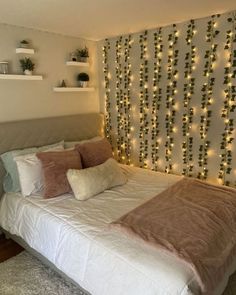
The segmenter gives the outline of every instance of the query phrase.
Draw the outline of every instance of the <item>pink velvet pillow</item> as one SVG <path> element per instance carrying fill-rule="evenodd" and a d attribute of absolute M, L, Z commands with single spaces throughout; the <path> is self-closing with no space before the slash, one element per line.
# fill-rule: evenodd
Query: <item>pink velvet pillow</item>
<path fill-rule="evenodd" d="M 108 158 L 113 158 L 112 149 L 110 144 L 105 138 L 103 139 L 98 141 L 81 144 L 76 145 L 75 148 L 80 153 L 82 161 L 83 167 L 84 168 L 86 168 L 96 166 L 101 164 L 105 162 Z"/>
<path fill-rule="evenodd" d="M 72 191 L 67 178 L 66 174 L 69 169 L 82 169 L 81 159 L 79 153 L 75 150 L 67 150 L 69 151 L 47 152 L 37 153 L 36 155 L 40 160 L 42 164 L 43 173 L 44 177 L 44 198 L 51 198 Z"/>

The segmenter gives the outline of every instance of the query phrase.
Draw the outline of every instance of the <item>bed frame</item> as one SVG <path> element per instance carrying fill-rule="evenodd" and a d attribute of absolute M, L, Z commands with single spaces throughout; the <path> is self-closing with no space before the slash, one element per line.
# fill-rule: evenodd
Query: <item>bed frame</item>
<path fill-rule="evenodd" d="M 8 122 L 0 123 L 0 154 L 12 150 L 51 144 L 62 140 L 69 141 L 74 141 L 86 139 L 97 136 L 103 136 L 104 134 L 103 115 L 98 113 L 92 113 L 88 114 L 81 114 L 69 116 L 58 117 Z M 37 257 L 44 264 L 51 268 L 68 281 L 71 282 L 79 288 L 82 294 L 89 295 L 89 293 L 67 276 L 42 255 L 30 247 L 24 240 L 17 236 L 12 235 L 0 227 L 0 233 L 1 229 L 5 233 L 6 237 L 11 238 L 33 255 Z M 2 196 L 3 192 L 2 184 L 5 173 L 2 162 L 0 160 L 0 197 Z"/>
<path fill-rule="evenodd" d="M 27 120 L 11 122 L 0 123 L 0 155 L 8 151 L 13 150 L 46 145 L 58 142 L 62 140 L 69 141 L 73 141 L 86 139 L 97 136 L 103 136 L 104 129 L 103 122 L 103 115 L 98 113 L 91 113 L 87 114 L 83 114 L 68 116 L 48 118 Z M 1 160 L 0 163 L 0 198 L 3 192 L 2 185 L 5 172 Z"/>

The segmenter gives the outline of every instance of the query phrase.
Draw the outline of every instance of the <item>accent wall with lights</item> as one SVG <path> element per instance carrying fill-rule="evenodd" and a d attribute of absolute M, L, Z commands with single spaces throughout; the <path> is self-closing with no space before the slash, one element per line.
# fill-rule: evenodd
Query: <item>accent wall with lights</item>
<path fill-rule="evenodd" d="M 236 143 L 235 139 L 236 131 L 236 69 L 236 11 L 221 15 L 215 15 L 203 19 L 193 20 L 183 23 L 104 40 L 100 42 L 102 59 L 103 79 L 104 83 L 101 92 L 101 107 L 105 114 L 106 134 L 113 146 L 116 158 L 122 163 L 169 173 L 179 174 L 234 186 L 236 185 Z"/>

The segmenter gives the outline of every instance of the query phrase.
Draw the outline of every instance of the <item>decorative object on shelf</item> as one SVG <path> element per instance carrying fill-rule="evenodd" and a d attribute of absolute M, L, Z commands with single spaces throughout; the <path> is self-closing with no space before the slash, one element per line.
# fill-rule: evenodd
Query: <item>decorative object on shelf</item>
<path fill-rule="evenodd" d="M 79 83 L 79 87 L 87 87 L 87 86 L 89 79 L 89 75 L 86 73 L 79 73 L 77 77 L 77 79 Z"/>
<path fill-rule="evenodd" d="M 4 61 L 2 62 L 0 62 L 0 74 L 8 74 L 8 62 Z"/>
<path fill-rule="evenodd" d="M 20 61 L 21 67 L 25 75 L 32 75 L 32 73 L 35 67 L 35 65 L 30 58 L 23 58 L 25 59 L 20 59 Z"/>
<path fill-rule="evenodd" d="M 76 52 L 72 52 L 71 54 L 70 52 L 70 59 L 71 61 L 75 61 L 76 63 L 77 59 L 77 55 Z"/>
<path fill-rule="evenodd" d="M 66 80 L 62 80 L 60 87 L 67 87 L 65 81 Z"/>
<path fill-rule="evenodd" d="M 19 42 L 21 43 L 19 44 L 21 48 L 27 48 L 25 49 L 29 48 L 29 42 L 27 40 L 23 40 Z"/>
<path fill-rule="evenodd" d="M 85 46 L 85 48 L 81 49 L 77 49 L 75 53 L 76 53 L 77 59 L 77 61 L 82 62 L 87 62 L 87 60 L 89 56 L 88 48 Z"/>

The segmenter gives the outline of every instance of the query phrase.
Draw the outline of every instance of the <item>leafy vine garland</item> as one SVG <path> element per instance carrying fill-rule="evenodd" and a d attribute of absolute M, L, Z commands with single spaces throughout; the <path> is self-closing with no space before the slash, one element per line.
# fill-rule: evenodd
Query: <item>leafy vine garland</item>
<path fill-rule="evenodd" d="M 148 117 L 149 107 L 149 102 L 148 79 L 148 68 L 147 47 L 147 43 L 148 31 L 145 31 L 144 33 L 140 35 L 139 41 L 140 45 L 140 79 L 139 83 L 140 91 L 140 100 L 139 104 L 140 118 L 140 129 L 139 133 L 140 145 L 139 161 L 141 167 L 147 168 L 148 146 L 149 121 L 149 115 Z"/>
<path fill-rule="evenodd" d="M 174 138 L 173 138 L 175 118 L 176 114 L 176 105 L 175 98 L 177 91 L 177 80 L 178 72 L 177 68 L 178 62 L 178 55 L 179 51 L 176 46 L 178 39 L 178 33 L 175 23 L 172 27 L 174 31 L 170 33 L 168 37 L 168 54 L 167 77 L 166 100 L 166 107 L 168 111 L 165 118 L 166 135 L 167 137 L 165 145 L 165 155 L 166 163 L 165 172 L 168 173 L 172 172 L 173 167 L 172 160 L 172 152 L 174 144 Z"/>
<path fill-rule="evenodd" d="M 105 85 L 105 134 L 108 140 L 112 143 L 111 133 L 112 133 L 111 111 L 110 89 L 110 80 L 109 73 L 108 56 L 108 52 L 110 49 L 110 41 L 107 39 L 105 39 L 105 44 L 103 47 L 103 69 Z"/>
<path fill-rule="evenodd" d="M 162 67 L 161 65 L 162 61 L 163 45 L 162 28 L 160 28 L 156 31 L 158 32 L 154 32 L 154 62 L 153 67 L 154 71 L 153 82 L 153 89 L 152 112 L 152 153 L 151 155 L 153 167 L 152 166 L 153 171 L 158 169 L 159 149 L 159 144 L 158 137 L 160 132 L 159 127 L 159 112 L 161 104 L 162 98 L 162 88 L 160 87 L 160 83 L 162 75 Z"/>
<path fill-rule="evenodd" d="M 214 69 L 214 65 L 216 61 L 217 57 L 216 53 L 217 49 L 217 44 L 215 44 L 215 37 L 220 33 L 216 28 L 216 19 L 220 15 L 213 15 L 208 23 L 207 30 L 206 38 L 206 42 L 210 44 L 210 48 L 206 50 L 204 58 L 205 58 L 204 73 L 203 73 L 207 80 L 203 85 L 201 90 L 202 94 L 201 104 L 202 114 L 200 118 L 200 135 L 201 143 L 199 147 L 199 153 L 198 162 L 200 169 L 197 177 L 200 179 L 206 179 L 208 175 L 208 153 L 210 145 L 210 142 L 208 138 L 208 133 L 211 121 L 210 119 L 212 115 L 212 111 L 211 106 L 213 102 L 213 88 L 215 83 L 215 79 L 213 75 Z"/>
<path fill-rule="evenodd" d="M 130 165 L 131 161 L 131 113 L 130 115 L 131 109 L 130 93 L 131 81 L 131 68 L 130 57 L 131 43 L 132 45 L 131 39 L 131 35 L 129 35 L 129 36 L 125 38 L 124 45 L 124 86 L 124 114 L 123 118 L 124 124 L 124 137 L 125 159 L 125 163 Z"/>
<path fill-rule="evenodd" d="M 194 20 L 191 20 L 188 26 L 186 39 L 186 43 L 190 50 L 186 53 L 185 60 L 185 67 L 184 76 L 185 80 L 183 92 L 184 92 L 183 107 L 184 111 L 182 119 L 182 127 L 183 141 L 182 145 L 183 157 L 183 169 L 182 174 L 185 175 L 192 176 L 193 168 L 193 138 L 191 135 L 192 124 L 193 120 L 194 110 L 191 106 L 191 100 L 194 93 L 195 85 L 195 78 L 191 76 L 195 68 L 196 46 L 193 45 L 193 38 L 196 33 Z"/>
<path fill-rule="evenodd" d="M 224 103 L 222 111 L 221 116 L 224 120 L 224 132 L 222 133 L 221 148 L 221 153 L 220 155 L 221 159 L 220 168 L 218 176 L 221 182 L 226 185 L 230 185 L 230 181 L 226 179 L 226 176 L 231 174 L 232 170 L 231 163 L 232 165 L 232 144 L 234 139 L 233 135 L 234 127 L 234 112 L 236 108 L 236 104 L 235 100 L 236 96 L 236 87 L 233 82 L 236 77 L 236 45 L 235 47 L 236 39 L 236 12 L 232 12 L 232 17 L 228 18 L 228 22 L 231 23 L 231 29 L 227 31 L 226 42 L 224 49 L 228 56 L 228 63 L 225 68 L 224 77 L 224 82 L 225 88 L 224 92 L 225 96 L 224 99 Z"/>

